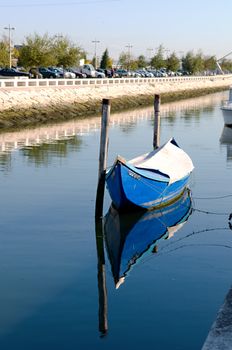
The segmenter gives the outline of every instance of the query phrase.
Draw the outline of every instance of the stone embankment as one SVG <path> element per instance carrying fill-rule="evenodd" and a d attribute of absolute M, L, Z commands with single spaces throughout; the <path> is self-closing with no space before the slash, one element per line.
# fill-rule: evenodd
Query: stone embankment
<path fill-rule="evenodd" d="M 111 99 L 112 111 L 122 110 L 128 108 L 133 108 L 144 105 L 148 105 L 153 103 L 154 94 L 160 94 L 162 102 L 168 102 L 176 100 L 205 94 L 228 89 L 232 82 L 232 75 L 226 75 L 224 76 L 206 77 L 198 78 L 194 77 L 182 78 L 142 79 L 141 81 L 134 79 L 124 79 L 115 84 L 106 79 L 99 84 L 99 82 L 76 86 L 16 87 L 0 87 L 0 128 L 7 128 L 30 125 L 38 123 L 67 120 L 78 116 L 83 118 L 87 115 L 99 113 L 101 109 L 101 102 L 103 98 L 107 98 Z"/>

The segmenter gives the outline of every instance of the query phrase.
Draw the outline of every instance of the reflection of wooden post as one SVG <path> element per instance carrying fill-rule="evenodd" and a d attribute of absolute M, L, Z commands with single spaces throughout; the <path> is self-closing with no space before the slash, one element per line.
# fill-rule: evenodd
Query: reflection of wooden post
<path fill-rule="evenodd" d="M 102 111 L 101 132 L 100 146 L 99 161 L 98 183 L 96 202 L 95 213 L 95 217 L 99 219 L 102 215 L 103 205 L 104 192 L 105 184 L 105 176 L 107 160 L 108 146 L 108 128 L 109 124 L 110 108 L 110 100 L 108 99 L 103 99 L 102 104 Z"/>
<path fill-rule="evenodd" d="M 153 148 L 155 149 L 159 147 L 160 139 L 160 97 L 159 95 L 155 95 L 154 102 L 154 127 L 153 144 Z"/>
<path fill-rule="evenodd" d="M 98 282 L 99 304 L 99 331 L 101 332 L 102 336 L 106 335 L 106 334 L 108 330 L 107 311 L 107 291 L 106 284 L 105 267 L 104 246 L 103 235 L 102 220 L 96 220 L 95 222 L 96 244 L 97 249 L 98 265 Z"/>

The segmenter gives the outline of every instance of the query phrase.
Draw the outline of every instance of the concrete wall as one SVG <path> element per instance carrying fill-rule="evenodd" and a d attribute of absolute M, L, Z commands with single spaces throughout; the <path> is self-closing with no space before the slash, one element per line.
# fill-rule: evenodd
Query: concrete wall
<path fill-rule="evenodd" d="M 126 105 L 124 106 L 129 107 L 128 101 L 135 102 L 141 99 L 141 106 L 143 103 L 142 97 L 151 97 L 155 94 L 163 94 L 167 93 L 180 92 L 205 89 L 228 88 L 232 83 L 232 75 L 221 75 L 223 76 L 201 77 L 148 78 L 140 79 L 136 78 L 120 79 L 82 79 L 62 80 L 48 79 L 34 80 L 30 79 L 18 80 L 12 80 L 6 79 L 9 85 L 2 87 L 6 83 L 1 79 L 0 96 L 0 128 L 5 126 L 9 127 L 20 124 L 25 125 L 35 122 L 44 122 L 48 120 L 61 120 L 80 115 L 84 115 L 95 112 L 100 110 L 100 103 L 103 98 L 110 98 L 112 103 L 118 99 L 118 107 L 123 106 L 123 98 Z M 75 85 L 75 81 L 82 81 L 81 85 Z M 36 82 L 36 86 L 28 86 L 32 83 Z M 66 84 L 71 80 L 74 85 Z M 40 82 L 47 83 L 41 87 Z M 57 85 L 61 81 L 64 85 Z M 51 82 L 53 85 L 45 85 Z"/>
<path fill-rule="evenodd" d="M 75 103 L 96 100 L 100 100 L 103 98 L 115 98 L 127 95 L 133 96 L 142 95 L 153 95 L 156 93 L 160 94 L 169 92 L 196 89 L 210 88 L 222 86 L 228 87 L 232 82 L 232 75 L 223 75 L 225 76 L 202 77 L 186 77 L 139 79 L 115 79 L 77 80 L 83 85 L 66 85 L 70 81 L 74 83 L 75 79 L 69 80 L 65 80 L 65 85 L 58 85 L 59 81 L 64 82 L 64 80 L 55 79 L 51 79 L 32 81 L 38 84 L 35 86 L 27 86 L 32 80 L 24 80 L 25 85 L 13 86 L 11 84 L 18 84 L 20 80 L 11 80 L 7 79 L 8 87 L 0 87 L 0 110 L 5 110 L 17 106 L 21 108 L 26 107 L 35 107 L 38 105 L 49 106 L 54 104 L 69 103 Z M 40 87 L 39 83 L 41 81 L 47 83 L 53 83 L 52 86 L 45 85 Z M 0 81 L 4 85 L 6 80 Z"/>

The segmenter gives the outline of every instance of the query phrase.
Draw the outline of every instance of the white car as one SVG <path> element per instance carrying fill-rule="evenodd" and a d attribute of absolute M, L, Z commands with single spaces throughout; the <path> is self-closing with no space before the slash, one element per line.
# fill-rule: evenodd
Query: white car
<path fill-rule="evenodd" d="M 50 70 L 55 73 L 59 75 L 59 77 L 61 77 L 67 79 L 72 79 L 76 78 L 76 77 L 75 73 L 69 71 L 64 69 L 61 67 L 48 67 L 49 69 Z"/>
<path fill-rule="evenodd" d="M 97 70 L 95 72 L 95 77 L 98 78 L 105 78 L 105 73 L 101 72 Z"/>
<path fill-rule="evenodd" d="M 92 67 L 94 66 L 90 64 L 86 64 L 81 67 L 80 66 L 80 70 L 84 75 L 85 73 L 88 78 L 105 78 L 105 74 L 94 69 L 96 68 Z"/>
<path fill-rule="evenodd" d="M 68 71 L 64 71 L 63 74 L 65 79 L 75 79 L 76 78 L 76 74 L 72 72 Z"/>

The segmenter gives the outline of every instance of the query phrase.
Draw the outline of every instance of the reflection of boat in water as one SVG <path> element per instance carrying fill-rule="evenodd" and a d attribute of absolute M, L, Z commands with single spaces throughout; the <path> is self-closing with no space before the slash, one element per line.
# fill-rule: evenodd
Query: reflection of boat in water
<path fill-rule="evenodd" d="M 227 149 L 227 159 L 228 161 L 232 161 L 232 127 L 226 126 L 224 126 L 220 139 L 220 141 L 221 145 L 225 145 Z"/>
<path fill-rule="evenodd" d="M 228 126 L 228 125 L 232 126 L 232 87 L 230 87 L 229 92 L 229 100 L 223 102 L 223 104 L 221 108 L 223 115 L 224 120 L 224 124 Z"/>
<path fill-rule="evenodd" d="M 148 212 L 137 212 L 128 214 L 124 213 L 119 213 L 112 205 L 110 208 L 104 219 L 104 233 L 108 255 L 111 264 L 112 272 L 117 289 L 125 278 L 127 274 L 136 263 L 149 252 L 157 252 L 157 241 L 162 238 L 170 238 L 175 232 L 179 230 L 186 221 L 191 213 L 191 194 L 189 189 L 186 189 L 182 196 L 176 201 L 168 206 Z"/>

